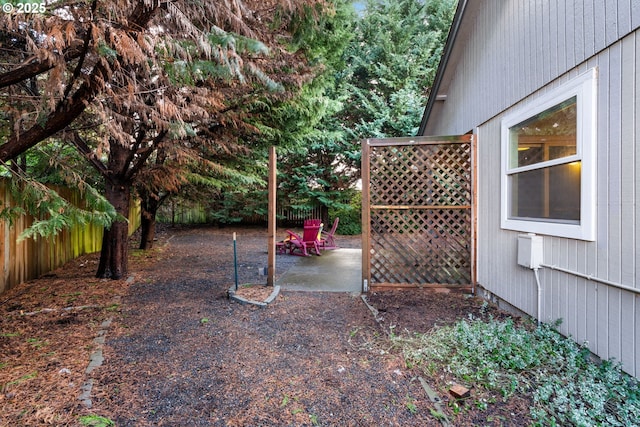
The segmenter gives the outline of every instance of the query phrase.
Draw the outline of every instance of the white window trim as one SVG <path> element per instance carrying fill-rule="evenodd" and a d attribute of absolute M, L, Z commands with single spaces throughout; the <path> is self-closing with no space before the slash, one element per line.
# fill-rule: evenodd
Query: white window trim
<path fill-rule="evenodd" d="M 591 241 L 595 241 L 596 231 L 596 167 L 597 69 L 593 68 L 543 95 L 526 103 L 521 107 L 505 116 L 501 123 L 501 151 L 502 155 L 501 176 L 501 228 L 511 230 Z M 579 224 L 546 221 L 542 220 L 509 219 L 510 194 L 508 178 L 511 174 L 524 171 L 532 167 L 509 168 L 509 128 L 574 96 L 577 96 L 577 155 L 536 164 L 534 168 L 573 161 L 581 161 L 581 182 L 580 219 Z"/>

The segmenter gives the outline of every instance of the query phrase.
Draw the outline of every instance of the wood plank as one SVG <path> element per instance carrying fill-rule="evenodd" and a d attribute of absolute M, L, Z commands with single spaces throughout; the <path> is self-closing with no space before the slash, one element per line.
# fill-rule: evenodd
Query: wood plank
<path fill-rule="evenodd" d="M 537 28 L 541 36 L 541 44 L 540 61 L 542 65 L 541 70 L 542 81 L 541 82 L 541 86 L 547 83 L 551 80 L 552 50 L 550 49 L 551 23 L 551 19 L 550 2 L 540 2 L 540 12 L 539 12 Z"/>
<path fill-rule="evenodd" d="M 608 348 L 608 353 L 607 358 L 614 358 L 619 361 L 621 360 L 622 346 L 621 339 L 623 326 L 621 323 L 622 312 L 621 314 L 622 303 L 622 299 L 624 291 L 617 289 L 609 289 L 609 297 L 608 318 L 606 324 L 608 331 L 608 340 L 607 344 Z"/>
<path fill-rule="evenodd" d="M 605 6 L 605 15 L 600 17 L 605 19 L 605 46 L 608 46 L 616 42 L 619 38 L 618 19 L 623 17 L 619 16 L 618 3 L 620 3 L 620 0 L 615 1 L 607 1 L 603 2 Z"/>
<path fill-rule="evenodd" d="M 584 9 L 584 1 L 578 0 L 574 2 L 574 42 L 574 66 L 584 61 L 587 57 L 585 50 L 585 27 L 589 26 L 590 22 L 585 22 Z"/>
<path fill-rule="evenodd" d="M 549 72 L 549 81 L 559 74 L 558 59 L 558 49 L 559 41 L 558 36 L 559 32 L 558 25 L 558 15 L 557 10 L 558 6 L 557 1 L 549 1 L 548 14 L 547 18 L 549 22 L 548 29 L 548 36 L 549 44 L 547 54 L 548 54 Z"/>
<path fill-rule="evenodd" d="M 597 231 L 596 240 L 601 243 L 596 247 L 597 253 L 595 259 L 595 271 L 592 273 L 598 277 L 608 277 L 608 264 L 607 260 L 609 259 L 608 246 L 609 237 L 606 225 L 609 221 L 610 214 L 609 209 L 608 191 L 609 189 L 608 180 L 599 178 L 597 181 L 597 187 L 598 201 L 596 214 L 598 223 Z M 598 177 L 608 177 L 611 171 L 611 165 L 609 159 L 609 149 L 607 143 L 597 144 L 597 171 Z M 605 117 L 600 116 L 603 120 L 599 120 L 597 130 L 597 141 L 608 141 L 609 137 L 609 124 Z M 598 112 L 605 112 L 609 110 L 609 91 L 605 89 L 598 92 L 597 107 Z M 604 69 L 607 66 L 609 61 L 608 52 L 606 51 L 600 55 L 599 62 Z M 599 86 L 605 88 L 609 85 L 606 79 L 607 73 L 600 72 L 599 79 Z"/>
<path fill-rule="evenodd" d="M 440 284 L 417 284 L 395 283 L 375 283 L 370 286 L 370 291 L 383 291 L 388 290 L 411 289 L 445 290 L 450 292 L 453 291 L 461 293 L 472 293 L 473 289 L 472 285 L 462 285 Z"/>
<path fill-rule="evenodd" d="M 464 135 L 440 136 L 426 136 L 404 137 L 377 139 L 369 139 L 365 140 L 367 146 L 372 147 L 381 146 L 385 147 L 387 146 L 410 145 L 437 145 L 445 143 L 450 144 L 467 144 L 471 141 L 472 134 L 466 134 Z"/>
<path fill-rule="evenodd" d="M 596 314 L 597 318 L 595 339 L 596 349 L 596 354 L 605 359 L 610 359 L 609 336 L 610 332 L 609 327 L 609 323 L 610 315 L 609 311 L 610 305 L 610 299 L 612 292 L 617 293 L 617 290 L 611 289 L 604 285 L 597 285 L 597 301 Z"/>
<path fill-rule="evenodd" d="M 567 35 L 566 16 L 566 0 L 556 0 L 555 13 L 557 17 L 556 23 L 557 33 L 557 44 L 556 48 L 557 64 L 557 69 L 556 76 L 562 74 L 563 71 L 567 69 L 566 62 L 566 52 L 568 48 L 566 40 Z"/>
<path fill-rule="evenodd" d="M 633 351 L 634 363 L 629 366 L 625 365 L 625 369 L 637 378 L 640 377 L 640 295 L 636 295 L 634 299 L 633 323 L 635 331 L 634 336 L 634 342 Z"/>
<path fill-rule="evenodd" d="M 583 14 L 584 30 L 584 47 L 585 57 L 589 57 L 596 53 L 595 34 L 595 11 L 593 2 L 590 0 L 584 2 Z"/>
<path fill-rule="evenodd" d="M 371 227 L 370 196 L 370 140 L 362 140 L 361 170 L 362 192 L 362 252 L 362 288 L 363 292 L 367 292 L 370 288 L 371 278 L 371 272 L 370 253 L 371 243 L 370 239 Z"/>
<path fill-rule="evenodd" d="M 634 199 L 636 203 L 634 215 L 636 227 L 635 231 L 636 253 L 634 275 L 634 279 L 632 283 L 636 283 L 636 287 L 640 287 L 640 260 L 637 259 L 640 255 L 640 248 L 637 247 L 640 243 L 640 209 L 637 205 L 640 200 L 640 154 L 637 147 L 635 154 L 636 163 L 635 168 Z M 640 37 L 637 33 L 630 37 L 634 40 L 634 59 L 635 81 L 636 93 L 634 97 L 634 105 L 629 107 L 633 112 L 633 123 L 640 123 L 640 96 L 638 96 L 637 91 L 640 86 L 640 77 L 637 76 L 640 69 L 640 55 L 638 51 L 640 48 Z M 633 135 L 633 141 L 640 141 L 640 126 L 634 126 Z M 638 17 L 640 20 L 640 2 L 636 2 L 638 5 Z M 635 308 L 640 311 L 640 302 Z M 640 360 L 640 352 L 637 352 L 637 359 Z M 637 370 L 640 374 L 640 369 Z"/>
<path fill-rule="evenodd" d="M 594 30 L 593 28 L 594 36 L 594 50 L 598 51 L 605 48 L 606 44 L 606 23 L 604 18 L 605 14 L 606 2 L 600 1 L 594 1 Z M 595 19 L 595 17 L 599 17 L 599 19 Z"/>
<path fill-rule="evenodd" d="M 636 96 L 633 90 L 627 90 L 637 85 L 636 79 L 637 71 L 635 67 L 636 55 L 635 37 L 627 37 L 621 41 L 622 58 L 620 85 L 621 89 L 620 98 L 620 153 L 624 153 L 621 157 L 620 172 L 621 187 L 620 194 L 622 204 L 620 213 L 621 219 L 621 255 L 620 264 L 621 268 L 620 277 L 621 283 L 631 286 L 637 283 L 635 272 L 638 254 L 636 235 L 638 226 L 635 221 L 637 209 L 636 188 L 638 160 L 637 141 L 634 134 L 638 123 L 634 121 Z"/>
<path fill-rule="evenodd" d="M 477 168 L 478 162 L 477 156 L 478 138 L 478 130 L 476 127 L 471 144 L 471 154 L 470 158 L 471 178 L 471 250 L 470 254 L 471 260 L 471 283 L 474 287 L 477 283 L 477 254 L 478 206 L 478 172 Z"/>
<path fill-rule="evenodd" d="M 636 355 L 636 343 L 640 338 L 640 332 L 638 324 L 634 324 L 635 317 L 634 312 L 637 308 L 636 303 L 637 296 L 624 292 L 621 297 L 620 306 L 620 344 L 621 352 L 618 360 L 622 362 L 626 366 L 634 366 Z"/>
<path fill-rule="evenodd" d="M 532 93 L 535 89 L 535 75 L 536 71 L 535 66 L 535 34 L 533 34 L 532 21 L 535 11 L 533 2 L 523 2 L 524 4 L 523 10 L 524 14 L 524 24 L 521 30 L 523 32 L 526 43 L 524 52 L 528 52 L 528 55 L 522 55 L 525 59 L 525 67 L 521 82 L 524 85 L 526 93 Z"/>
<path fill-rule="evenodd" d="M 276 204 L 277 198 L 277 164 L 276 147 L 272 145 L 269 149 L 269 164 L 268 187 L 268 249 L 267 272 L 267 285 L 271 286 L 275 286 L 276 268 L 276 235 L 277 231 L 276 220 L 276 216 L 277 208 Z"/>
<path fill-rule="evenodd" d="M 569 69 L 576 65 L 575 53 L 576 33 L 576 29 L 575 2 L 580 0 L 566 0 L 565 15 L 566 31 L 565 35 L 566 55 L 566 61 L 564 69 Z"/>
<path fill-rule="evenodd" d="M 374 210 L 378 209 L 385 210 L 410 210 L 414 209 L 419 210 L 446 210 L 450 209 L 459 210 L 464 210 L 471 209 L 471 205 L 371 205 L 369 209 Z"/>

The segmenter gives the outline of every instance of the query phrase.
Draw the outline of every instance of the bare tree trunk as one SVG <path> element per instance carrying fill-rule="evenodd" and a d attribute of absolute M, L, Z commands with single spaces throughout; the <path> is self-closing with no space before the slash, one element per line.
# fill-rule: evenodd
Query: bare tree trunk
<path fill-rule="evenodd" d="M 128 221 L 117 221 L 112 224 L 111 228 L 104 231 L 100 261 L 96 277 L 105 278 L 110 278 L 116 280 L 120 279 L 128 273 Z M 105 196 L 110 203 L 114 206 L 117 212 L 125 218 L 129 216 L 129 208 L 131 187 L 130 183 L 118 184 L 107 183 L 105 191 Z"/>
<path fill-rule="evenodd" d="M 141 239 L 139 249 L 144 250 L 149 250 L 153 248 L 153 243 L 155 235 L 156 221 L 155 216 L 149 218 L 143 215 L 141 219 Z"/>
<path fill-rule="evenodd" d="M 152 249 L 155 236 L 156 222 L 156 215 L 161 203 L 155 198 L 146 194 L 143 198 L 141 205 L 141 237 L 139 249 L 144 250 Z"/>

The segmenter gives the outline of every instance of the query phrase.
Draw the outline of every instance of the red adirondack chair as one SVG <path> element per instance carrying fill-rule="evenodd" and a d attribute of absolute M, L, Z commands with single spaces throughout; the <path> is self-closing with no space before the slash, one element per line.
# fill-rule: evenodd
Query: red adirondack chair
<path fill-rule="evenodd" d="M 307 219 L 305 220 L 304 221 L 304 227 L 315 226 L 322 226 L 322 220 L 318 219 Z"/>
<path fill-rule="evenodd" d="M 335 218 L 334 222 L 331 228 L 328 232 L 322 231 L 320 241 L 320 249 L 335 249 L 339 247 L 336 245 L 334 236 L 339 222 L 339 218 Z"/>
<path fill-rule="evenodd" d="M 303 231 L 303 235 L 301 236 L 290 230 L 286 230 L 288 236 L 286 240 L 289 248 L 289 253 L 293 255 L 309 256 L 309 249 L 314 249 L 317 255 L 321 255 L 320 250 L 320 241 L 318 237 L 322 225 L 319 223 L 316 225 L 305 225 Z"/>

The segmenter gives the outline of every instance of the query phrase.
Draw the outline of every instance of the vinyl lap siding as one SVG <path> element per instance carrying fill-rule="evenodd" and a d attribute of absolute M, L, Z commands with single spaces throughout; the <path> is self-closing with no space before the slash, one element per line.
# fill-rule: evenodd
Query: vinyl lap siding
<path fill-rule="evenodd" d="M 495 0 L 469 6 L 472 13 L 463 20 L 463 40 L 457 40 L 439 95 L 447 94 L 447 101 L 435 105 L 426 127 L 428 135 L 462 133 L 478 128 L 478 283 L 494 294 L 535 317 L 537 309 L 537 291 L 533 271 L 516 266 L 517 233 L 500 229 L 500 119 L 512 108 L 541 95 L 593 67 L 598 67 L 597 202 L 597 234 L 595 243 L 545 236 L 544 245 L 544 263 L 628 286 L 640 288 L 640 160 L 638 145 L 640 138 L 640 33 L 640 1 L 499 1 Z M 589 348 L 604 359 L 614 358 L 622 362 L 629 373 L 640 377 L 640 295 L 551 269 L 540 269 L 540 277 L 543 288 L 542 320 L 549 322 L 562 318 L 561 331 L 581 343 L 586 342 Z"/>

